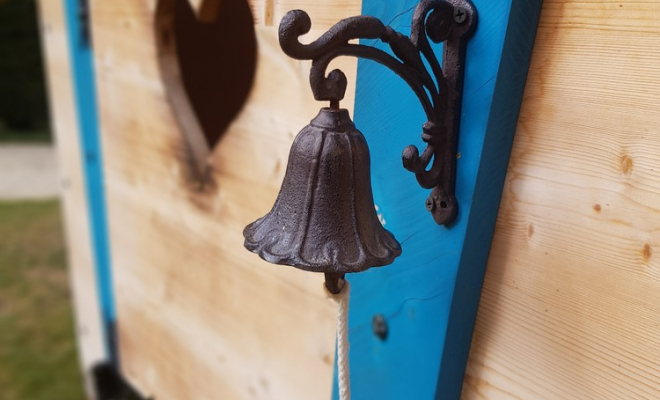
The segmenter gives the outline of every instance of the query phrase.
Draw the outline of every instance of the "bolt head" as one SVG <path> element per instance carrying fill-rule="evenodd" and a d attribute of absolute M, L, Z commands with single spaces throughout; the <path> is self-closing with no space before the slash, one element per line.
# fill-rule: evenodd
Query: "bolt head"
<path fill-rule="evenodd" d="M 467 18 L 467 11 L 465 8 L 461 7 L 455 7 L 453 16 L 455 22 L 460 24 L 461 23 L 465 22 Z"/>
<path fill-rule="evenodd" d="M 435 202 L 433 198 L 432 197 L 428 197 L 425 202 L 426 209 L 429 211 L 432 211 L 435 207 Z"/>
<path fill-rule="evenodd" d="M 384 340 L 388 337 L 388 326 L 384 316 L 382 314 L 378 314 L 373 316 L 372 323 L 372 328 L 374 333 L 379 339 Z"/>

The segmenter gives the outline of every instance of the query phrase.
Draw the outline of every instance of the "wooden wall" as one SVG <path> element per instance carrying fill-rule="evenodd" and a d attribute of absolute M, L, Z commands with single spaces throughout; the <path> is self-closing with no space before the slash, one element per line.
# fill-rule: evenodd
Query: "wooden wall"
<path fill-rule="evenodd" d="M 490 258 L 464 388 L 463 399 L 660 399 L 660 210 L 660 1 L 621 1 L 545 0 Z"/>
<path fill-rule="evenodd" d="M 360 12 L 360 2 L 252 2 L 258 46 L 258 64 L 254 86 L 245 107 L 212 152 L 208 162 L 212 170 L 209 181 L 200 185 L 179 121 L 190 117 L 170 99 L 159 66 L 154 0 L 117 0 L 92 2 L 93 33 L 104 156 L 113 273 L 117 307 L 119 350 L 123 372 L 144 394 L 160 399 L 329 399 L 332 387 L 336 306 L 323 295 L 321 276 L 265 263 L 243 248 L 242 227 L 268 212 L 278 192 L 293 136 L 319 112 L 308 85 L 307 64 L 292 60 L 281 52 L 277 39 L 277 26 L 284 10 L 303 7 L 308 9 L 318 29 L 326 30 L 334 21 Z M 347 71 L 355 76 L 356 60 L 348 60 Z M 222 40 L 241 40 L 230 35 Z"/>
<path fill-rule="evenodd" d="M 321 277 L 267 264 L 242 249 L 242 226 L 267 212 L 278 190 L 292 137 L 317 111 L 307 84 L 306 64 L 290 60 L 279 51 L 275 28 L 286 9 L 306 8 L 321 31 L 342 17 L 360 13 L 360 0 L 317 2 L 298 0 L 252 0 L 259 60 L 254 88 L 246 107 L 210 155 L 212 183 L 200 187 L 176 113 L 159 70 L 154 23 L 155 0 L 92 1 L 93 26 L 122 366 L 127 377 L 147 395 L 160 399 L 328 399 L 331 390 L 335 309 L 321 294 Z M 660 249 L 660 139 L 660 2 L 622 1 L 545 0 L 543 11 L 487 274 L 462 398 L 466 399 L 660 399 Z M 90 248 L 79 245 L 85 238 L 84 200 L 69 85 L 61 10 L 50 0 L 41 1 L 48 60 L 49 81 L 64 175 L 73 186 L 64 193 L 70 243 L 76 243 L 70 259 L 79 306 L 93 300 Z M 100 343 L 86 344 L 82 333 L 83 354 L 99 354 Z M 79 308 L 80 321 L 99 318 Z M 354 60 L 347 67 L 355 75 Z"/>

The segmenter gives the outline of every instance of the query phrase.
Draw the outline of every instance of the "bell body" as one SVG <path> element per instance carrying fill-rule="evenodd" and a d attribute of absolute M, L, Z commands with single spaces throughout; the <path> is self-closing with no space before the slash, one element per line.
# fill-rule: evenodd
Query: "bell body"
<path fill-rule="evenodd" d="M 384 229 L 375 213 L 370 177 L 370 155 L 365 138 L 355 127 L 346 110 L 323 108 L 315 118 L 297 136 L 292 146 L 283 183 L 275 204 L 268 214 L 244 228 L 245 247 L 271 263 L 289 265 L 305 270 L 330 274 L 340 274 L 363 271 L 368 268 L 390 264 L 401 252 L 400 245 L 391 233 Z"/>

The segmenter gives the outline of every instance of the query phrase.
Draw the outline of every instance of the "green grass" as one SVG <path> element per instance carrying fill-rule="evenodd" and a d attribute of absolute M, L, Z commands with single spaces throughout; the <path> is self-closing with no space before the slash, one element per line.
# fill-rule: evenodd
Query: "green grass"
<path fill-rule="evenodd" d="M 59 203 L 55 200 L 26 202 L 0 202 L 0 400 L 84 400 L 82 380 L 77 360 L 71 300 L 65 263 L 65 252 Z"/>

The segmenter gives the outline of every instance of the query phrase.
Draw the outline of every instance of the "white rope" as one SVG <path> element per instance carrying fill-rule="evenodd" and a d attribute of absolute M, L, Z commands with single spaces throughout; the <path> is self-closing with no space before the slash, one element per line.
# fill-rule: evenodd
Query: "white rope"
<path fill-rule="evenodd" d="M 349 360 L 348 318 L 350 289 L 349 281 L 344 280 L 344 284 L 341 290 L 338 294 L 332 294 L 326 289 L 326 294 L 338 303 L 337 338 L 337 362 L 338 374 L 339 400 L 350 400 L 350 383 Z"/>

